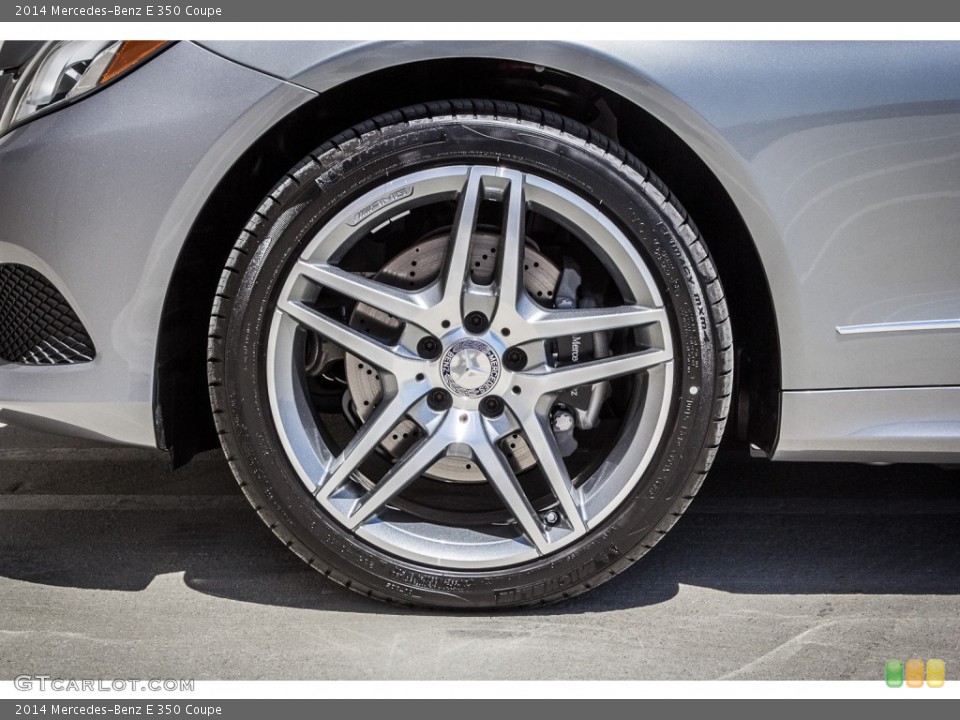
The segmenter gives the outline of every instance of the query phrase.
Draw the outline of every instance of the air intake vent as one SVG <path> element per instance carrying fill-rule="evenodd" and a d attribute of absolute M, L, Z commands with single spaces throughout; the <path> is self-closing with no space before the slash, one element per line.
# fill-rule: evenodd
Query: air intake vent
<path fill-rule="evenodd" d="M 35 365 L 56 365 L 88 362 L 95 357 L 95 349 L 87 331 L 66 299 L 42 274 L 26 266 L 15 264 L 0 264 L 0 359 L 17 363 Z"/>

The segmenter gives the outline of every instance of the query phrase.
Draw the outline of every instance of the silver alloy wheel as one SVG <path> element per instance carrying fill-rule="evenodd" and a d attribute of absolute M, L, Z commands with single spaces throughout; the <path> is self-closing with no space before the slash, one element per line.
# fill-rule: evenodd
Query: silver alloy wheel
<path fill-rule="evenodd" d="M 500 167 L 462 165 L 419 171 L 384 183 L 351 202 L 321 227 L 294 264 L 281 290 L 270 326 L 267 353 L 267 384 L 272 417 L 285 450 L 305 486 L 328 514 L 362 539 L 395 556 L 442 568 L 491 569 L 522 563 L 561 549 L 598 527 L 636 486 L 660 444 L 673 397 L 674 354 L 668 315 L 652 275 L 638 251 L 617 226 L 587 200 L 538 175 Z M 457 208 L 445 261 L 436 281 L 410 292 L 337 267 L 339 262 L 361 240 L 414 208 L 451 200 Z M 543 307 L 524 288 L 525 219 L 529 211 L 549 218 L 577 237 L 601 262 L 625 302 L 620 306 L 563 310 Z M 375 409 L 341 450 L 330 447 L 310 404 L 304 360 L 305 337 L 311 332 L 378 369 L 383 392 Z M 550 428 L 550 412 L 560 391 L 626 376 L 636 376 L 619 435 L 607 455 L 584 477 L 571 478 Z M 455 525 L 428 521 L 405 512 L 396 499 L 443 457 L 456 457 L 479 466 L 511 515 L 511 522 Z M 403 324 L 396 343 L 390 346 L 315 308 L 320 291 L 331 291 L 394 317 Z M 636 348 L 571 366 L 556 365 L 550 356 L 549 341 L 564 336 L 628 330 Z M 480 286 L 470 278 L 471 245 L 482 201 L 503 205 L 503 222 L 493 283 Z M 554 498 L 550 514 L 535 508 L 501 448 L 502 439 L 521 432 Z M 360 467 L 399 423 L 414 421 L 420 434 L 375 485 L 363 481 Z M 423 337 L 438 338 L 443 349 L 433 361 L 421 358 L 416 348 Z M 475 334 L 464 329 L 464 317 L 478 311 L 491 320 L 487 329 Z M 502 361 L 509 348 L 522 348 L 527 366 L 513 371 Z M 488 397 L 501 398 L 506 410 L 494 418 L 481 413 L 481 402 Z M 436 409 L 428 400 L 431 392 L 441 388 L 449 392 L 449 408 Z"/>

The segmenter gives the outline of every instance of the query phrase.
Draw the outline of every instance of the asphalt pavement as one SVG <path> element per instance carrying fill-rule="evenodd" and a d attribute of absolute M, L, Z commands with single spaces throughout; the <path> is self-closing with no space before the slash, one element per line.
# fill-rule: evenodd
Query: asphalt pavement
<path fill-rule="evenodd" d="M 786 464 L 722 457 L 691 509 L 661 543 L 637 566 L 588 595 L 544 610 L 488 614 L 402 610 L 360 597 L 327 581 L 286 550 L 247 506 L 219 452 L 209 452 L 174 472 L 164 454 L 0 427 L 0 680 L 27 673 L 76 678 L 315 679 L 881 679 L 886 658 L 943 658 L 949 679 L 960 665 L 960 470 L 913 465 L 883 467 L 825 464 Z"/>

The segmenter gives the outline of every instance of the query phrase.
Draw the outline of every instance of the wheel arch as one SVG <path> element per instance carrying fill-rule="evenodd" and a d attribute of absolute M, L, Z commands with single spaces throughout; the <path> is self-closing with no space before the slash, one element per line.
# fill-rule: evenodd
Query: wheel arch
<path fill-rule="evenodd" d="M 738 354 L 732 426 L 738 438 L 772 451 L 779 425 L 780 353 L 773 297 L 755 241 L 730 193 L 712 169 L 669 122 L 655 114 L 650 107 L 583 75 L 518 61 L 472 57 L 415 61 L 371 71 L 330 88 L 296 109 L 255 140 L 212 189 L 185 240 L 167 290 L 158 334 L 155 375 L 154 414 L 158 445 L 172 451 L 175 464 L 217 444 L 209 406 L 206 373 L 206 343 L 210 310 L 221 271 L 240 231 L 261 200 L 284 174 L 322 141 L 363 120 L 398 107 L 456 97 L 486 97 L 538 105 L 569 116 L 613 137 L 655 171 L 691 214 L 709 244 L 726 291 Z"/>

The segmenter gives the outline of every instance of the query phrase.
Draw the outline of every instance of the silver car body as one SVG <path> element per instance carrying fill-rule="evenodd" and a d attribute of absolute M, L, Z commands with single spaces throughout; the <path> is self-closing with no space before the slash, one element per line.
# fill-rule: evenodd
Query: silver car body
<path fill-rule="evenodd" d="M 960 46 L 948 43 L 694 43 L 329 42 L 180 42 L 104 91 L 16 128 L 0 138 L 0 262 L 27 265 L 43 273 L 69 301 L 95 341 L 98 356 L 90 363 L 50 367 L 0 363 L 0 419 L 143 446 L 157 446 L 157 345 L 163 304 L 179 256 L 212 190 L 260 136 L 295 109 L 360 76 L 401 64 L 452 58 L 495 58 L 551 68 L 588 80 L 645 110 L 673 131 L 703 162 L 727 191 L 748 230 L 770 287 L 779 343 L 779 424 L 768 452 L 774 459 L 957 462 L 960 443 Z"/>

